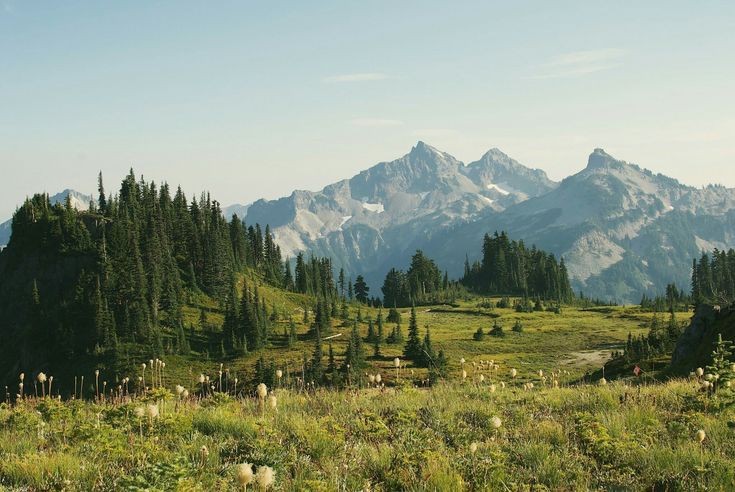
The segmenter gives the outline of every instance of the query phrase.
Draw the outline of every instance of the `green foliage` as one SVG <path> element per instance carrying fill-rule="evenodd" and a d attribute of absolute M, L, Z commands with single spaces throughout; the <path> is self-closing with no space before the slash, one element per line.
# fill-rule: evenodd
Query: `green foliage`
<path fill-rule="evenodd" d="M 481 261 L 471 264 L 466 260 L 464 275 L 460 282 L 474 291 L 485 294 L 497 294 L 530 295 L 562 302 L 570 302 L 574 296 L 570 283 L 567 270 L 563 258 L 558 262 L 553 255 L 533 247 L 528 251 L 522 241 L 511 241 L 505 232 L 496 233 L 492 236 L 486 234 L 483 241 L 483 251 Z"/>

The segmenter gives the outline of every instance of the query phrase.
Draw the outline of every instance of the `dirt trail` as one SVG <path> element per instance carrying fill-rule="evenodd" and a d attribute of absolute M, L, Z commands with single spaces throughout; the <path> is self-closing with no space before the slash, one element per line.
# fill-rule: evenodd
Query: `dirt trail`
<path fill-rule="evenodd" d="M 574 352 L 565 355 L 565 362 L 567 365 L 578 366 L 601 366 L 611 358 L 611 349 L 603 349 L 601 350 L 589 350 Z"/>

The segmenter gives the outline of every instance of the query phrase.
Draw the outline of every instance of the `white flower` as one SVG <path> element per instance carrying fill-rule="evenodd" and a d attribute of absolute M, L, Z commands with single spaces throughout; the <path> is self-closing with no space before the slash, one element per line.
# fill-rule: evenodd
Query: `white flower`
<path fill-rule="evenodd" d="M 465 363 L 465 359 L 462 357 L 460 360 L 460 364 L 464 364 Z"/>
<path fill-rule="evenodd" d="M 702 377 L 704 373 L 704 372 L 703 368 L 699 367 L 698 367 L 695 372 L 697 376 L 698 377 Z"/>
<path fill-rule="evenodd" d="M 279 369 L 276 371 L 276 375 L 278 379 L 282 378 L 283 374 L 282 370 Z"/>
<path fill-rule="evenodd" d="M 480 383 L 484 382 L 485 377 L 484 376 L 483 374 L 480 374 L 479 379 Z"/>
<path fill-rule="evenodd" d="M 493 428 L 496 429 L 500 428 L 502 424 L 502 422 L 500 418 L 496 416 L 495 416 L 490 419 L 490 423 Z"/>
<path fill-rule="evenodd" d="M 181 396 L 183 393 L 185 389 L 184 387 L 180 385 L 176 385 L 175 390 L 177 394 L 177 395 Z"/>
<path fill-rule="evenodd" d="M 184 389 L 184 390 L 181 395 L 183 399 L 184 399 L 188 398 L 189 394 L 188 390 Z"/>
<path fill-rule="evenodd" d="M 272 409 L 276 409 L 277 405 L 277 398 L 275 395 L 271 394 L 268 399 L 269 405 Z"/>
<path fill-rule="evenodd" d="M 142 406 L 139 406 L 134 409 L 134 413 L 137 418 L 142 418 L 144 417 L 146 413 L 146 409 Z"/>
<path fill-rule="evenodd" d="M 514 378 L 517 376 L 517 370 L 514 368 L 513 367 L 510 371 L 510 375 L 513 379 Z"/>
<path fill-rule="evenodd" d="M 394 362 L 394 366 L 395 368 L 399 368 L 400 366 L 400 358 L 396 357 L 393 362 Z"/>
<path fill-rule="evenodd" d="M 704 378 L 708 381 L 711 381 L 714 377 L 711 373 L 707 373 Z"/>
<path fill-rule="evenodd" d="M 375 375 L 371 374 L 368 377 L 370 383 L 374 383 L 375 381 Z"/>
<path fill-rule="evenodd" d="M 470 444 L 470 451 L 473 455 L 477 450 L 478 448 L 478 444 L 475 442 L 474 442 Z"/>
<path fill-rule="evenodd" d="M 275 479 L 275 475 L 274 471 L 271 467 L 267 466 L 260 466 L 257 471 L 255 478 L 258 484 L 262 489 L 266 489 L 272 485 Z"/>
<path fill-rule="evenodd" d="M 607 380 L 604 377 L 599 380 L 599 385 L 603 386 L 607 384 Z"/>
<path fill-rule="evenodd" d="M 701 443 L 705 440 L 706 436 L 705 430 L 701 429 L 697 431 L 696 436 L 697 440 Z"/>
<path fill-rule="evenodd" d="M 158 417 L 159 415 L 159 408 L 157 404 L 148 404 L 146 407 L 146 414 L 150 419 L 154 419 Z"/>
<path fill-rule="evenodd" d="M 261 383 L 257 386 L 256 391 L 258 396 L 261 400 L 265 399 L 268 393 L 268 391 L 267 386 L 263 383 Z"/>
<path fill-rule="evenodd" d="M 375 378 L 376 383 L 380 383 L 382 379 L 381 375 L 376 373 Z"/>
<path fill-rule="evenodd" d="M 37 378 L 38 382 L 42 384 L 46 382 L 47 379 L 46 375 L 42 372 L 40 372 L 37 376 Z"/>
<path fill-rule="evenodd" d="M 466 379 L 467 375 L 467 374 L 466 370 L 462 370 L 462 378 L 465 379 Z"/>
<path fill-rule="evenodd" d="M 489 387 L 490 392 L 492 393 L 496 391 L 496 386 L 493 384 L 492 383 Z"/>
<path fill-rule="evenodd" d="M 239 484 L 245 486 L 253 482 L 254 478 L 253 465 L 249 463 L 242 463 L 236 466 L 236 470 L 237 480 Z"/>
<path fill-rule="evenodd" d="M 23 373 L 21 373 L 19 377 L 21 382 L 24 381 L 25 374 Z"/>
<path fill-rule="evenodd" d="M 200 374 L 198 380 L 200 384 L 202 384 L 204 383 L 206 379 L 204 375 L 202 374 Z"/>
<path fill-rule="evenodd" d="M 544 373 L 543 374 L 543 370 L 539 370 L 538 373 L 539 377 L 543 377 Z"/>

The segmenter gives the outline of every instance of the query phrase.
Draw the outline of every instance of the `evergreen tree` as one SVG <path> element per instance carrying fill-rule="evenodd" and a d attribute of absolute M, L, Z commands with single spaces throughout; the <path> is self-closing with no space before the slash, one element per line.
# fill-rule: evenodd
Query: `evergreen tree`
<path fill-rule="evenodd" d="M 404 349 L 404 357 L 413 361 L 419 365 L 423 359 L 422 356 L 422 346 L 419 334 L 419 330 L 416 315 L 415 305 L 411 309 L 411 313 L 409 321 L 409 326 L 408 337 Z"/>

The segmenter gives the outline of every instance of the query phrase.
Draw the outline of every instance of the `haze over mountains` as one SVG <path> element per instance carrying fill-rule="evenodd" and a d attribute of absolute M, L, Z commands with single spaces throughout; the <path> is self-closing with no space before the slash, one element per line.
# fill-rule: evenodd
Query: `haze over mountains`
<path fill-rule="evenodd" d="M 224 214 L 244 216 L 247 223 L 269 224 L 283 254 L 293 257 L 301 250 L 333 258 L 335 266 L 343 266 L 349 275 L 364 274 L 375 296 L 379 294 L 385 272 L 392 267 L 406 267 L 412 253 L 420 247 L 454 278 L 463 273 L 465 254 L 471 262 L 479 257 L 482 235 L 501 230 L 564 258 L 575 289 L 587 295 L 636 303 L 643 293 L 660 293 L 669 281 L 687 289 L 691 259 L 705 251 L 731 246 L 735 241 L 735 190 L 716 185 L 698 189 L 617 159 L 596 148 L 590 156 L 586 168 L 558 183 L 550 180 L 544 171 L 524 166 L 497 149 L 490 150 L 477 161 L 467 164 L 420 141 L 407 155 L 393 161 L 380 163 L 352 177 L 329 185 L 317 192 L 298 190 L 283 198 L 225 207 Z M 51 199 L 61 202 L 72 192 L 76 207 L 86 207 L 90 198 L 67 189 Z M 0 244 L 6 244 L 10 226 L 8 221 L 0 226 Z"/>
<path fill-rule="evenodd" d="M 478 257 L 483 234 L 506 229 L 511 235 L 565 258 L 575 288 L 590 295 L 630 302 L 638 301 L 642 293 L 659 293 L 672 281 L 687 289 L 691 259 L 703 250 L 721 249 L 735 240 L 735 190 L 715 185 L 699 189 L 680 184 L 676 180 L 618 160 L 598 148 L 590 155 L 586 168 L 556 184 L 543 171 L 526 167 L 494 148 L 476 161 L 466 165 L 451 156 L 420 141 L 408 154 L 394 161 L 381 163 L 351 178 L 329 185 L 319 192 L 297 191 L 282 199 L 254 202 L 247 211 L 246 222 L 269 223 L 285 255 L 295 255 L 299 250 L 332 257 L 349 272 L 364 274 L 377 295 L 385 273 L 391 266 L 405 267 L 414 249 L 421 248 L 453 276 L 461 276 L 466 253 L 471 261 Z"/>

